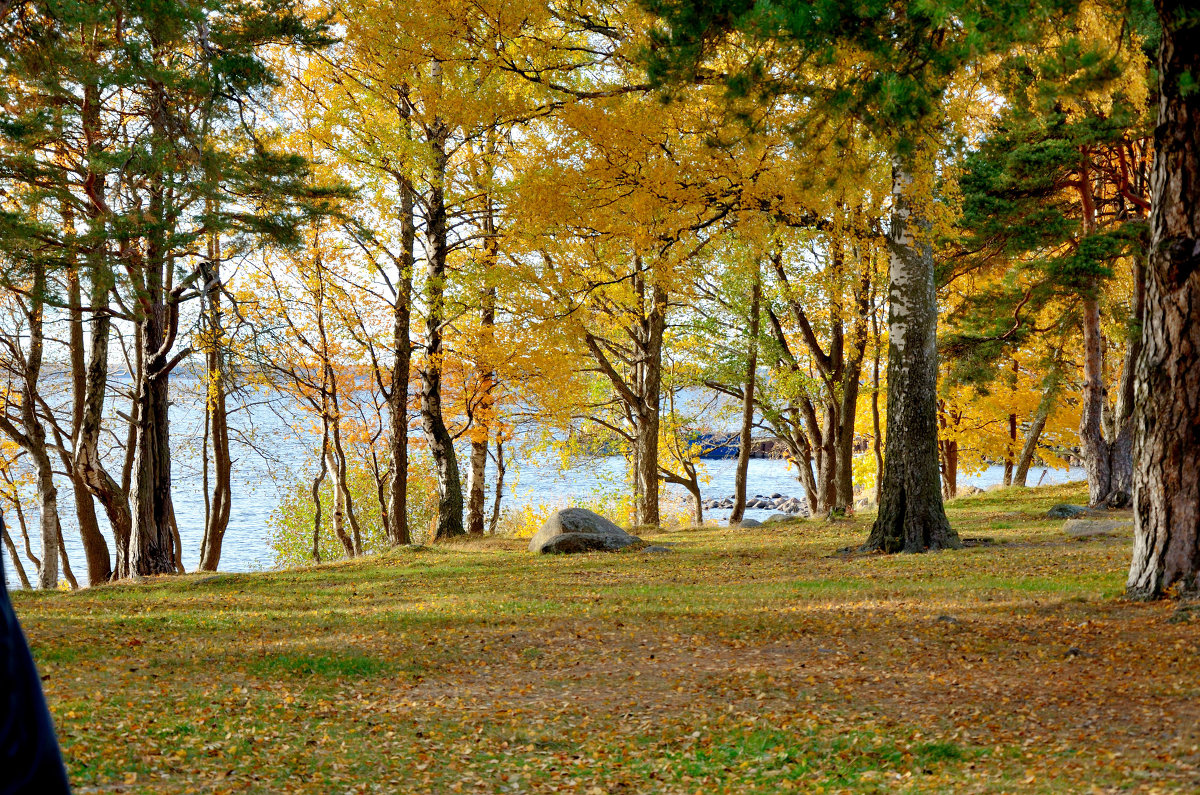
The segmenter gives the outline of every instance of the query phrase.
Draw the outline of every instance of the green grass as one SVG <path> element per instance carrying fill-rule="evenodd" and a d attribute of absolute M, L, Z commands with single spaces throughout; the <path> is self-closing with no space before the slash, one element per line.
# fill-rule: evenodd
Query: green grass
<path fill-rule="evenodd" d="M 1196 698 L 1196 622 L 1178 618 L 1171 605 L 1121 601 L 1130 539 L 1068 540 L 1045 512 L 1052 504 L 1084 500 L 1080 486 L 984 493 L 948 504 L 951 520 L 962 536 L 992 538 L 992 544 L 930 555 L 867 556 L 836 553 L 865 539 L 871 517 L 790 523 L 744 530 L 706 528 L 670 533 L 671 553 L 534 557 L 516 540 L 495 539 L 397 551 L 366 560 L 271 573 L 177 577 L 74 593 L 14 595 L 38 660 L 78 792 L 536 792 L 599 793 L 952 792 L 1195 791 L 1200 785 L 1200 706 Z"/>

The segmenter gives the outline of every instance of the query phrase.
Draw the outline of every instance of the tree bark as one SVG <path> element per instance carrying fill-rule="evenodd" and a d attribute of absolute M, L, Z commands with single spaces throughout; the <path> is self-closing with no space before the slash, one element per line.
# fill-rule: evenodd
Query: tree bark
<path fill-rule="evenodd" d="M 207 297 L 206 313 L 209 338 L 205 351 L 206 381 L 206 421 L 207 440 L 211 442 L 213 453 L 213 478 L 211 495 L 206 491 L 207 510 L 200 555 L 199 571 L 216 571 L 219 565 L 224 536 L 229 524 L 232 497 L 231 482 L 232 465 L 229 447 L 223 312 L 221 304 L 220 257 L 219 243 L 214 234 L 209 241 L 209 270 L 204 274 Z"/>
<path fill-rule="evenodd" d="M 1023 488 L 1027 485 L 1027 477 L 1038 447 L 1040 436 L 1047 422 L 1053 399 L 1048 393 L 1040 402 L 1035 416 L 1027 433 L 1017 461 L 1014 475 L 1011 484 Z"/>
<path fill-rule="evenodd" d="M 652 527 L 660 525 L 658 446 L 661 411 L 662 347 L 666 324 L 667 293 L 655 278 L 649 288 L 648 303 L 639 326 L 639 359 L 634 369 L 637 396 L 635 443 L 636 474 L 639 496 L 636 506 L 635 525 Z"/>
<path fill-rule="evenodd" d="M 945 516 L 939 480 L 937 413 L 937 302 L 932 248 L 926 237 L 928 224 L 913 212 L 913 161 L 897 157 L 893 165 L 893 212 L 889 241 L 889 333 L 886 453 L 879 511 L 864 549 L 892 553 L 901 551 L 914 552 L 961 547 L 961 542 Z"/>
<path fill-rule="evenodd" d="M 1135 392 L 1136 468 L 1134 473 L 1135 541 L 1126 591 L 1135 598 L 1157 598 L 1176 588 L 1179 595 L 1200 593 L 1200 433 L 1200 92 L 1194 91 L 1194 77 L 1200 74 L 1200 20 L 1192 3 L 1179 0 L 1159 0 L 1156 4 L 1163 30 L 1158 58 L 1159 106 L 1155 143 L 1151 240 L 1146 283 L 1146 310 L 1142 354 L 1137 363 Z"/>
<path fill-rule="evenodd" d="M 412 286 L 415 251 L 414 189 L 407 178 L 399 178 L 401 239 L 401 248 L 397 264 L 395 303 L 393 305 L 393 366 L 388 402 L 390 424 L 389 449 L 392 475 L 389 486 L 388 515 L 389 542 L 394 546 L 411 544 L 407 503 L 408 461 L 408 422 L 409 388 L 412 354 L 412 344 L 410 339 Z"/>
<path fill-rule="evenodd" d="M 0 534 L 2 534 L 5 546 L 8 550 L 13 566 L 24 589 L 28 590 L 33 589 L 23 565 L 20 560 L 14 543 L 8 531 L 7 526 L 2 513 L 0 513 Z"/>
<path fill-rule="evenodd" d="M 497 433 L 495 448 L 496 476 L 492 508 L 487 532 L 494 535 L 496 533 L 501 511 L 504 481 L 506 470 L 503 448 L 503 437 L 501 433 Z"/>
<path fill-rule="evenodd" d="M 739 437 L 739 449 L 735 475 L 734 505 L 729 518 L 729 525 L 734 526 L 743 521 L 747 499 L 747 483 L 748 467 L 751 454 L 757 365 L 761 294 L 761 275 L 756 262 L 754 278 L 751 289 L 751 299 L 749 315 L 749 341 L 742 397 L 742 414 Z"/>
<path fill-rule="evenodd" d="M 89 584 L 93 585 L 109 581 L 112 574 L 110 552 L 105 538 L 100 529 L 91 492 L 83 475 L 74 465 L 73 459 L 64 452 L 62 456 L 64 467 L 70 476 L 80 535 L 86 558 Z M 82 301 L 79 271 L 73 266 L 67 273 L 70 320 L 70 361 L 72 380 L 72 410 L 71 439 L 76 445 L 81 436 L 87 399 L 87 371 L 85 359 Z"/>
<path fill-rule="evenodd" d="M 446 426 L 443 414 L 442 387 L 443 325 L 446 321 L 445 292 L 447 277 L 447 213 L 445 203 L 445 177 L 447 164 L 445 123 L 435 119 L 430 137 L 432 179 L 428 195 L 426 238 L 427 277 L 425 285 L 427 309 L 424 360 L 421 370 L 421 406 L 423 426 L 437 471 L 438 489 L 438 508 L 432 541 L 441 541 L 465 534 L 463 516 L 464 504 L 461 480 L 453 439 Z M 440 77 L 440 65 L 435 61 L 435 69 Z"/>

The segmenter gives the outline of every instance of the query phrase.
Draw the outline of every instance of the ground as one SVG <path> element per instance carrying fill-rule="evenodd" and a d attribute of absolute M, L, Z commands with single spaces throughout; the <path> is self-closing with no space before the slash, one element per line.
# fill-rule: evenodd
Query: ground
<path fill-rule="evenodd" d="M 871 516 L 830 524 L 813 521 L 735 531 L 713 528 L 663 534 L 672 551 L 533 558 L 516 539 L 401 550 L 367 561 L 272 573 L 183 577 L 62 594 L 17 594 L 16 603 L 39 663 L 72 778 L 79 793 L 298 792 L 776 793 L 781 792 L 1196 792 L 1200 787 L 1200 608 L 1122 600 L 1131 538 L 1068 539 L 1044 511 L 1055 503 L 1085 500 L 1085 489 L 1070 486 L 983 494 L 949 503 L 950 519 L 962 536 L 992 539 L 957 552 L 883 557 L 836 553 L 865 539 Z"/>

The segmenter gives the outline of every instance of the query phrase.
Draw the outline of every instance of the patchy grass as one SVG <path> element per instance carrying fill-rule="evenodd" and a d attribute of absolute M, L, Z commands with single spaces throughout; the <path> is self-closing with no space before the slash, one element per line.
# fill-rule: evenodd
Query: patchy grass
<path fill-rule="evenodd" d="M 520 541 L 501 539 L 397 550 L 370 560 L 274 573 L 181 577 L 67 594 L 16 594 L 15 599 L 38 659 L 77 791 L 145 793 L 230 792 L 496 792 L 639 793 L 1196 791 L 1200 786 L 1200 613 L 1120 600 L 1130 549 L 1130 538 L 1068 539 L 1044 511 L 1057 502 L 1084 500 L 1080 487 L 1052 487 L 1019 492 L 990 492 L 950 503 L 951 520 L 963 536 L 992 540 L 957 552 L 883 557 L 836 553 L 866 538 L 870 515 L 836 523 L 796 522 L 750 529 L 696 528 L 658 537 L 674 543 L 671 553 L 532 557 Z"/>

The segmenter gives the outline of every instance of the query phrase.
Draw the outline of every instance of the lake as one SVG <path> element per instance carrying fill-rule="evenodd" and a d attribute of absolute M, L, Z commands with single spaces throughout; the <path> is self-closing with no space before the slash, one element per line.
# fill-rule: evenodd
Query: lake
<path fill-rule="evenodd" d="M 267 542 L 267 522 L 281 498 L 275 477 L 287 484 L 289 468 L 304 459 L 305 450 L 296 435 L 280 433 L 290 420 L 278 417 L 273 420 L 258 418 L 257 452 L 239 444 L 233 474 L 233 506 L 220 567 L 222 571 L 243 572 L 270 569 L 276 564 Z M 544 454 L 540 460 L 515 461 L 506 478 L 502 507 L 515 508 L 524 505 L 565 505 L 573 501 L 590 501 L 603 494 L 614 494 L 621 490 L 626 464 L 622 457 L 612 456 L 573 462 L 564 468 L 553 455 Z M 173 468 L 175 509 L 183 543 L 183 561 L 189 572 L 198 565 L 204 510 L 198 454 L 200 424 L 172 421 L 172 431 L 178 445 Z M 747 491 L 751 494 L 803 496 L 802 487 L 784 460 L 750 459 Z M 71 493 L 68 485 L 60 483 L 60 501 L 65 541 L 76 577 L 82 585 L 86 580 L 85 561 L 73 514 Z M 723 498 L 733 493 L 736 459 L 701 461 L 703 497 Z M 1037 469 L 1030 471 L 1030 484 L 1054 484 L 1085 478 L 1083 469 Z M 972 485 L 985 489 L 1002 481 L 1003 467 L 997 465 L 974 475 L 959 475 L 960 487 Z M 39 553 L 35 512 L 27 515 L 35 554 Z M 19 583 L 5 552 L 6 581 L 14 588 Z M 8 515 L 9 529 L 19 550 L 22 546 L 14 516 Z M 706 519 L 727 520 L 729 510 L 706 510 Z M 776 510 L 746 510 L 746 517 L 762 520 Z M 676 489 L 667 491 L 668 498 L 681 499 L 682 493 Z M 35 577 L 29 561 L 23 560 L 31 580 Z"/>

